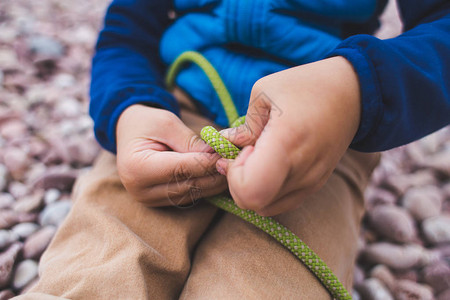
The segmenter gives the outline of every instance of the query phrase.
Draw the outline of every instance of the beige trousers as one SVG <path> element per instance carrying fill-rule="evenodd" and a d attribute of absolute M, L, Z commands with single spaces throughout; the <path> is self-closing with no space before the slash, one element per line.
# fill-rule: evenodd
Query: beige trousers
<path fill-rule="evenodd" d="M 131 199 L 122 185 L 118 176 L 113 155 L 105 152 L 100 155 L 93 168 L 89 173 L 79 178 L 73 192 L 73 207 L 40 261 L 40 282 L 20 299 L 203 299 L 330 299 L 329 295 L 316 278 L 287 250 L 263 232 L 235 216 L 223 212 L 204 201 L 190 208 L 149 208 Z M 289 228 L 308 244 L 328 265 L 346 287 L 351 290 L 353 266 L 357 252 L 357 242 L 361 219 L 364 212 L 363 190 L 373 169 L 379 161 L 379 154 L 364 154 L 349 150 L 343 158 L 323 188 L 318 192 L 304 201 L 299 208 L 275 217 L 278 221 Z M 182 117 L 186 123 L 197 131 L 207 121 L 184 108 Z"/>

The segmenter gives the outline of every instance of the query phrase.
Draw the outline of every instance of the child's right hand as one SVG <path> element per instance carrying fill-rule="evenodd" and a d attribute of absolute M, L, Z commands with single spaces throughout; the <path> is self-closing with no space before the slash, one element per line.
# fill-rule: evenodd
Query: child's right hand
<path fill-rule="evenodd" d="M 218 194 L 227 188 L 226 178 L 216 172 L 215 163 L 220 157 L 190 129 L 174 114 L 168 111 L 142 105 L 132 105 L 122 113 L 117 124 L 116 132 L 117 142 L 117 165 L 120 178 L 128 192 L 137 200 L 153 207 L 159 206 L 186 205 L 193 203 L 197 199 Z"/>

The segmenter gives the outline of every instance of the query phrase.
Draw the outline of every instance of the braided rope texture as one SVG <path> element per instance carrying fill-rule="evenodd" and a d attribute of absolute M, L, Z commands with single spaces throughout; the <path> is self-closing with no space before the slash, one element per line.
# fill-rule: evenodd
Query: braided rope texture
<path fill-rule="evenodd" d="M 231 198 L 224 196 L 209 197 L 207 200 L 216 206 L 245 220 L 250 223 L 259 228 L 274 238 L 285 247 L 301 261 L 316 276 L 335 299 L 352 299 L 350 295 L 343 285 L 320 257 L 312 250 L 298 237 L 293 232 L 270 217 L 263 217 L 250 210 L 244 210 L 238 207 Z M 236 158 L 240 151 L 237 147 L 227 140 L 212 126 L 205 126 L 201 132 L 201 138 L 219 154 L 223 157 L 228 159 L 232 159 Z"/>

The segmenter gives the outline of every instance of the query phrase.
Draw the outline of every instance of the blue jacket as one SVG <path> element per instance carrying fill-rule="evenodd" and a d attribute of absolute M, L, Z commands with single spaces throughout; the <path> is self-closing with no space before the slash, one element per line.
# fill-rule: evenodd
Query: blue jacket
<path fill-rule="evenodd" d="M 356 33 L 371 33 L 376 26 L 376 18 L 385 1 L 373 5 L 374 1 L 328 0 L 325 7 L 315 6 L 316 1 L 265 0 L 260 2 L 276 5 L 266 11 L 276 12 L 267 16 L 272 25 L 270 32 L 250 30 L 251 26 L 239 26 L 237 21 L 219 28 L 210 35 L 195 35 L 196 29 L 189 34 L 173 36 L 184 37 L 190 48 L 201 51 L 212 60 L 219 72 L 230 73 L 224 78 L 242 115 L 245 111 L 252 83 L 260 77 L 287 67 L 319 59 L 325 56 L 343 55 L 352 63 L 359 78 L 362 98 L 362 114 L 360 127 L 350 147 L 363 151 L 376 151 L 388 149 L 413 141 L 449 124 L 450 116 L 450 1 L 440 0 L 398 0 L 406 32 L 398 37 L 387 40 L 381 40 L 366 34 L 352 35 Z M 170 63 L 186 44 L 173 45 L 174 40 L 170 33 L 183 29 L 182 22 L 194 26 L 216 22 L 211 16 L 222 17 L 221 0 L 175 0 L 177 11 L 182 17 L 167 30 L 173 22 L 168 16 L 173 4 L 165 0 L 114 0 L 109 8 L 105 20 L 105 26 L 99 37 L 93 62 L 90 113 L 95 123 L 95 132 L 100 145 L 115 153 L 115 128 L 120 113 L 131 104 L 141 103 L 164 108 L 178 113 L 177 103 L 165 89 L 162 80 L 167 66 L 159 56 L 160 46 L 166 63 Z M 202 83 L 201 74 L 194 67 L 183 70 L 176 82 L 199 101 L 199 106 L 205 114 L 220 124 L 225 125 L 220 103 L 212 100 L 206 84 L 199 84 L 189 89 L 192 82 Z M 328 53 L 318 53 L 317 46 L 311 38 L 315 32 L 321 36 L 320 43 Z M 301 40 L 301 36 L 307 36 L 308 46 L 295 48 L 297 39 Z M 292 26 L 294 35 L 279 33 L 284 27 L 279 24 Z M 222 0 L 228 3 L 244 3 L 234 0 Z M 247 14 L 240 14 L 236 5 L 236 14 L 243 18 Z M 356 11 L 348 9 L 359 3 Z M 247 73 L 242 71 L 243 65 L 247 65 Z M 282 44 L 274 44 L 270 42 L 278 41 Z M 188 17 L 196 14 L 197 18 Z"/>

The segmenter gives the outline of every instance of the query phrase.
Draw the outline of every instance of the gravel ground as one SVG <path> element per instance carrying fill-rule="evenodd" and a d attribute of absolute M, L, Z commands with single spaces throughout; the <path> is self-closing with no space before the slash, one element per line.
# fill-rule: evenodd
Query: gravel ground
<path fill-rule="evenodd" d="M 67 1 L 45 0 L 36 2 L 25 0 L 1 0 L 0 8 L 0 300 L 8 299 L 27 290 L 36 282 L 39 258 L 71 207 L 69 196 L 75 178 L 90 167 L 99 150 L 92 133 L 92 120 L 87 116 L 89 73 L 92 51 L 105 9 L 107 1 Z M 355 272 L 354 299 L 450 299 L 450 128 L 446 128 L 412 144 L 384 153 L 380 166 L 376 170 L 366 193 L 368 212 L 365 216 L 360 241 L 360 254 Z M 383 37 L 393 36 L 399 32 L 399 25 L 394 6 L 390 4 L 390 10 L 383 16 L 384 25 L 377 35 Z"/>

